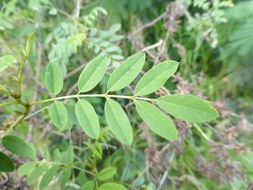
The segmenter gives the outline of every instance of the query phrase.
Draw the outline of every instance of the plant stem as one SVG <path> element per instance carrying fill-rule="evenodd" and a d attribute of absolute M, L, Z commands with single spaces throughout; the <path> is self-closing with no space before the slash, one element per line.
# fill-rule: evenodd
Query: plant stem
<path fill-rule="evenodd" d="M 214 143 L 214 141 L 207 136 L 200 127 L 199 125 L 195 124 L 193 125 L 202 136 L 207 142 L 211 142 Z"/>
<path fill-rule="evenodd" d="M 83 94 L 79 95 L 78 94 L 74 95 L 64 96 L 60 97 L 52 98 L 44 100 L 37 101 L 30 104 L 30 106 L 31 106 L 44 103 L 58 100 L 62 100 L 74 98 L 87 98 L 94 97 L 111 98 L 116 98 L 129 99 L 134 101 L 135 100 L 142 100 L 154 102 L 157 100 L 155 99 L 147 98 L 143 97 L 127 96 L 121 95 L 117 95 L 101 94 Z"/>
<path fill-rule="evenodd" d="M 23 70 L 25 63 L 27 59 L 27 55 L 25 55 L 23 61 L 19 64 L 21 64 L 18 75 L 18 82 L 17 80 L 18 84 L 18 88 L 17 86 L 18 89 L 17 98 L 20 98 L 21 96 L 22 91 L 21 88 L 22 78 Z"/>

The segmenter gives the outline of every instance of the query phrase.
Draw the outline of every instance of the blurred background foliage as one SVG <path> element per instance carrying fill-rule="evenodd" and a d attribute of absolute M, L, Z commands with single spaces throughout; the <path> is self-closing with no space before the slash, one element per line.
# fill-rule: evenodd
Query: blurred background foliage
<path fill-rule="evenodd" d="M 176 120 L 177 127 L 180 134 L 180 140 L 176 142 L 167 142 L 151 135 L 144 123 L 140 123 L 140 118 L 136 113 L 132 113 L 131 105 L 126 105 L 126 111 L 132 114 L 131 121 L 135 126 L 135 140 L 132 147 L 122 146 L 108 135 L 105 127 L 104 133 L 106 142 L 100 145 L 95 144 L 82 132 L 76 128 L 76 119 L 73 114 L 69 128 L 73 127 L 71 135 L 68 130 L 62 132 L 55 130 L 49 121 L 48 112 L 46 108 L 32 118 L 28 120 L 18 127 L 19 131 L 28 141 L 33 142 L 41 158 L 45 155 L 50 155 L 48 159 L 62 155 L 69 150 L 68 136 L 72 137 L 75 157 L 74 159 L 86 162 L 99 170 L 110 165 L 118 168 L 117 174 L 113 180 L 124 184 L 130 189 L 174 189 L 191 189 L 204 190 L 208 189 L 235 190 L 247 189 L 253 179 L 252 133 L 253 111 L 252 97 L 253 93 L 253 34 L 253 1 L 223 0 L 82 0 L 0 0 L 0 56 L 16 51 L 25 44 L 27 36 L 32 32 L 36 32 L 36 44 L 29 59 L 29 65 L 25 70 L 24 87 L 26 91 L 24 99 L 30 101 L 44 98 L 51 96 L 44 87 L 44 75 L 45 65 L 49 62 L 55 62 L 61 67 L 65 77 L 65 86 L 62 95 L 76 93 L 76 82 L 79 74 L 89 60 L 98 55 L 106 54 L 110 57 L 111 63 L 110 70 L 119 65 L 124 58 L 139 51 L 148 53 L 146 70 L 161 61 L 168 59 L 179 61 L 181 64 L 176 76 L 166 84 L 166 89 L 161 89 L 160 94 L 177 93 L 190 93 L 211 100 L 220 114 L 220 118 L 216 121 L 202 125 L 192 124 Z M 9 175 L 0 174 L 1 178 L 0 189 L 29 189 L 25 178 L 14 173 Z M 81 189 L 91 177 L 78 170 L 73 169 L 70 182 L 64 189 Z M 12 121 L 13 117 L 6 121 L 8 115 L 14 115 L 15 108 L 10 106 L 0 107 L 0 121 L 2 125 Z M 11 77 L 14 70 L 8 68 L 8 72 L 0 73 L 0 82 L 11 88 L 13 84 Z M 98 112 L 102 115 L 103 100 L 97 99 L 91 99 L 92 103 Z M 105 80 L 93 92 L 104 92 Z M 27 159 L 13 157 L 21 166 Z M 73 111 L 73 105 L 70 100 L 69 104 L 70 116 Z M 101 115 L 100 122 L 106 126 L 104 119 Z M 5 97 L 0 95 L 0 102 L 5 101 Z M 34 111 L 41 108 L 37 107 Z"/>

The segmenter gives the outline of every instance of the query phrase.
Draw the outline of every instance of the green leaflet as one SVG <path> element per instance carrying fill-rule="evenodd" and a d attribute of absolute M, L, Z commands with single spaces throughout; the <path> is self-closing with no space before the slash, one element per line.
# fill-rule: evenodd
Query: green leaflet
<path fill-rule="evenodd" d="M 66 109 L 63 103 L 58 101 L 54 102 L 50 107 L 49 112 L 50 117 L 52 120 L 55 126 L 56 126 L 61 129 L 64 129 L 66 126 L 68 122 L 68 114 Z"/>
<path fill-rule="evenodd" d="M 34 43 L 35 33 L 34 32 L 32 33 L 28 36 L 28 38 L 25 51 L 26 51 L 26 55 L 27 57 L 30 53 L 32 49 Z"/>
<path fill-rule="evenodd" d="M 15 135 L 6 135 L 8 136 L 4 136 L 2 140 L 2 143 L 5 148 L 14 154 L 21 156 L 26 156 L 32 158 L 36 157 L 35 156 L 35 153 L 32 147 L 26 143 L 23 139 Z"/>
<path fill-rule="evenodd" d="M 32 172 L 28 177 L 28 181 L 27 179 L 28 185 L 30 185 L 34 184 L 39 177 L 41 177 L 41 176 L 47 169 L 47 167 L 44 163 L 40 165 L 32 171 Z"/>
<path fill-rule="evenodd" d="M 67 148 L 68 149 L 60 153 L 59 157 L 59 161 L 63 163 L 72 163 L 74 160 L 74 151 L 72 146 L 70 146 Z"/>
<path fill-rule="evenodd" d="M 46 69 L 45 78 L 45 83 L 49 91 L 55 95 L 59 94 L 63 87 L 63 75 L 60 67 L 55 63 L 49 63 Z"/>
<path fill-rule="evenodd" d="M 153 104 L 143 101 L 137 101 L 135 102 L 137 111 L 140 116 L 143 120 L 151 129 L 153 131 L 163 138 L 170 140 L 177 140 L 178 138 L 178 134 L 176 128 L 173 123 L 171 119 L 170 119 L 155 106 Z"/>
<path fill-rule="evenodd" d="M 102 79 L 106 71 L 108 64 L 108 60 L 107 56 L 103 55 L 105 56 L 99 56 L 95 58 L 90 62 L 87 65 L 83 70 L 80 75 L 78 81 L 78 88 L 80 92 L 86 92 L 93 89 Z"/>
<path fill-rule="evenodd" d="M 117 168 L 113 167 L 107 167 L 105 168 L 98 173 L 98 178 L 99 180 L 103 180 L 103 181 L 111 178 L 116 174 L 117 170 Z"/>
<path fill-rule="evenodd" d="M 88 101 L 84 100 L 79 100 L 76 105 L 75 110 L 76 116 L 79 123 L 82 128 L 90 137 L 94 138 L 98 138 L 99 136 L 100 130 L 100 126 L 98 118 L 96 113 L 94 109 L 90 103 Z"/>
<path fill-rule="evenodd" d="M 148 71 L 140 80 L 137 84 L 135 90 L 135 95 L 138 96 L 143 96 L 154 92 L 159 89 L 162 85 L 164 85 L 167 80 L 175 73 L 177 69 L 179 64 L 178 62 L 169 60 L 170 61 L 165 61 L 161 63 L 160 63 Z"/>
<path fill-rule="evenodd" d="M 10 66 L 13 66 L 11 65 L 17 61 L 15 57 L 11 55 L 6 55 L 1 57 L 0 58 L 0 71 L 4 70 L 5 69 Z"/>
<path fill-rule="evenodd" d="M 72 168 L 65 168 L 62 172 L 60 179 L 59 177 L 59 183 L 58 181 L 59 185 L 60 183 L 61 189 L 65 189 L 64 188 L 66 184 L 69 180 L 71 176 L 72 170 Z"/>
<path fill-rule="evenodd" d="M 56 175 L 59 168 L 59 166 L 52 166 L 51 168 L 47 170 L 45 174 L 43 176 L 40 183 L 40 189 L 45 189 L 52 180 Z"/>
<path fill-rule="evenodd" d="M 11 158 L 10 158 L 5 154 L 2 152 L 0 152 L 0 172 L 12 172 L 14 169 L 14 164 Z"/>
<path fill-rule="evenodd" d="M 129 85 L 137 76 L 140 73 L 145 62 L 145 54 L 141 53 L 139 53 L 134 55 L 133 55 L 130 57 L 117 68 L 111 74 L 107 85 L 108 91 L 116 91 L 121 89 Z"/>
<path fill-rule="evenodd" d="M 110 129 L 111 129 L 112 132 L 116 137 L 122 144 L 130 145 L 132 144 L 133 136 L 132 128 L 128 119 L 128 118 L 125 113 L 121 106 L 115 101 L 110 99 L 106 101 L 105 106 L 105 116 Z"/>
<path fill-rule="evenodd" d="M 99 190 L 127 190 L 127 188 L 120 184 L 109 182 L 107 183 L 102 184 L 99 188 Z"/>
<path fill-rule="evenodd" d="M 26 163 L 20 166 L 17 171 L 18 176 L 21 177 L 27 175 L 28 175 L 33 171 L 36 166 L 36 162 L 26 162 Z"/>
<path fill-rule="evenodd" d="M 84 184 L 81 189 L 82 190 L 94 190 L 95 184 L 95 182 L 90 180 Z"/>
<path fill-rule="evenodd" d="M 218 117 L 218 115 L 217 111 L 206 101 L 195 96 L 191 95 L 183 95 L 178 94 L 174 95 L 171 95 L 158 98 L 158 105 L 162 108 L 167 112 L 173 116 L 180 119 L 191 122 L 205 122 L 210 121 Z"/>

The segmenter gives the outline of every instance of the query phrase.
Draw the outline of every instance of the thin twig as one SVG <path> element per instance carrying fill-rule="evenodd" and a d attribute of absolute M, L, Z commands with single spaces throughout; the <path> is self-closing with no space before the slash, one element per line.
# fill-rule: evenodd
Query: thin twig
<path fill-rule="evenodd" d="M 154 25 L 158 22 L 164 18 L 165 18 L 166 14 L 166 12 L 162 14 L 150 22 L 145 24 L 141 27 L 132 33 L 132 35 L 135 35 L 139 33 L 145 29 Z"/>
<path fill-rule="evenodd" d="M 151 49 L 155 49 L 154 48 L 158 47 L 163 44 L 163 40 L 160 40 L 160 41 L 152 45 L 146 47 L 139 51 L 140 52 L 145 52 Z"/>

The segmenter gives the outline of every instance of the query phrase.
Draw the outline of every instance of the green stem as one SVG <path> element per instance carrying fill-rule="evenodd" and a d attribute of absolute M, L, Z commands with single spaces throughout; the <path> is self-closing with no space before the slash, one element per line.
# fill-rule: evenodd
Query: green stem
<path fill-rule="evenodd" d="M 30 106 L 31 106 L 35 105 L 49 102 L 58 100 L 62 100 L 76 98 L 87 98 L 94 97 L 111 98 L 118 98 L 134 100 L 142 100 L 154 102 L 157 100 L 155 99 L 147 98 L 143 97 L 127 96 L 121 95 L 117 95 L 101 94 L 83 94 L 81 95 L 77 94 L 75 95 L 64 96 L 60 97 L 52 98 L 31 103 Z"/>
<path fill-rule="evenodd" d="M 22 91 L 21 88 L 22 79 L 23 69 L 25 65 L 26 59 L 27 61 L 27 56 L 25 56 L 23 60 L 20 64 L 21 64 L 18 75 L 18 82 L 17 80 L 18 84 L 18 88 L 17 86 L 18 89 L 17 98 L 20 98 L 21 96 Z"/>
<path fill-rule="evenodd" d="M 200 127 L 199 125 L 195 124 L 193 125 L 202 136 L 207 142 L 212 142 L 213 144 L 214 141 L 206 135 Z"/>
<path fill-rule="evenodd" d="M 23 114 L 11 125 L 6 133 L 7 134 L 13 133 L 12 132 L 18 124 L 22 122 L 29 113 L 30 111 L 30 105 L 26 104 L 25 106 L 25 110 Z"/>

